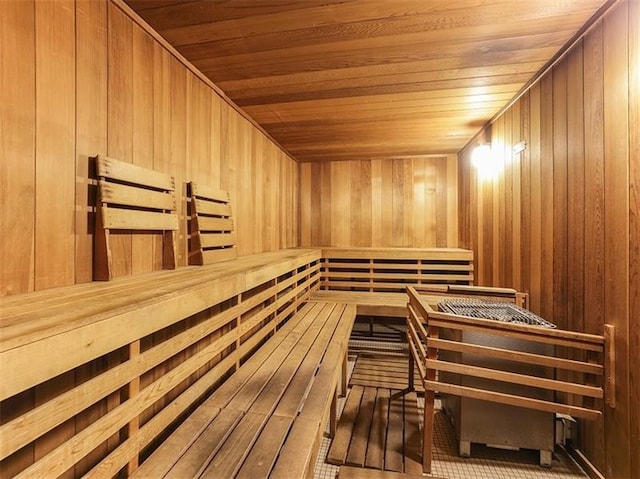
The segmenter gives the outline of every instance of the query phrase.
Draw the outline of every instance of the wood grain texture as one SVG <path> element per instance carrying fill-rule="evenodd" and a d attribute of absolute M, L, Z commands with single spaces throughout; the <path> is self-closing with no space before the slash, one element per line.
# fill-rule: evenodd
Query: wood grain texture
<path fill-rule="evenodd" d="M 35 142 L 36 160 L 35 183 L 35 207 L 36 211 L 35 234 L 35 289 L 41 289 L 74 283 L 74 251 L 75 151 L 75 14 L 73 2 L 37 3 L 35 14 L 36 43 L 35 70 L 35 95 L 36 99 Z"/>
<path fill-rule="evenodd" d="M 538 1 L 524 9 L 515 2 L 484 0 L 470 3 L 460 0 L 431 6 L 420 0 L 378 0 L 282 2 L 186 2 L 182 4 L 125 0 L 141 17 L 259 123 L 299 161 L 366 160 L 373 157 L 414 156 L 430 153 L 456 153 L 475 133 L 478 127 L 490 119 L 605 2 L 599 0 L 572 2 Z"/>
<path fill-rule="evenodd" d="M 300 244 L 306 246 L 345 246 L 446 247 L 458 247 L 457 205 L 457 158 L 441 156 L 424 158 L 384 160 L 359 160 L 300 165 L 300 201 L 304 208 L 301 213 Z"/>
<path fill-rule="evenodd" d="M 513 249 L 519 240 L 527 266 L 521 264 L 522 284 L 529 293 L 531 310 L 574 331 L 602 334 L 605 323 L 616 326 L 616 408 L 606 407 L 603 420 L 582 423 L 578 446 L 606 477 L 637 477 L 637 422 L 638 380 L 633 364 L 639 361 L 637 301 L 637 147 L 638 118 L 637 105 L 637 61 L 638 7 L 635 1 L 620 1 L 604 16 L 556 67 L 535 84 L 523 98 L 491 126 L 492 143 L 513 147 L 518 129 L 525 134 L 528 149 L 520 155 L 520 182 L 521 217 L 520 238 L 513 234 Z M 476 222 L 471 218 L 460 217 L 461 238 L 479 238 L 475 246 L 478 284 L 513 286 L 504 281 L 516 281 L 516 274 L 510 277 L 506 269 L 492 267 L 496 260 L 501 264 L 513 252 L 493 247 L 501 238 L 501 229 L 487 227 L 487 190 L 509 181 L 514 185 L 512 203 L 507 195 L 491 196 L 497 201 L 504 201 L 505 218 L 516 208 L 517 176 L 512 166 L 510 181 L 505 173 L 492 183 L 478 181 L 469 176 L 469 183 L 460 182 L 460 197 L 484 206 Z M 461 152 L 461 170 L 469 169 L 467 149 Z M 497 252 L 500 257 L 486 263 L 487 251 Z"/>
<path fill-rule="evenodd" d="M 0 29 L 3 33 L 0 37 L 0 117 L 3 133 L 0 137 L 0 203 L 2 207 L 0 214 L 0 226 L 3 236 L 0 246 L 0 296 L 34 290 L 35 185 L 33 180 L 35 173 L 35 148 L 34 139 L 36 122 L 35 85 L 35 22 L 33 2 L 3 2 L 0 6 Z"/>
<path fill-rule="evenodd" d="M 2 76 L 2 161 L 0 167 L 3 237 L 0 253 L 0 295 L 16 294 L 47 287 L 91 281 L 93 270 L 93 230 L 95 198 L 95 175 L 90 158 L 99 153 L 175 176 L 179 218 L 178 245 L 178 265 L 187 264 L 185 181 L 200 178 L 217 187 L 233 177 L 232 202 L 243 205 L 237 213 L 244 255 L 297 245 L 298 192 L 297 163 L 229 106 L 225 100 L 119 9 L 117 2 L 99 1 L 72 3 L 44 2 L 36 15 L 34 2 L 2 2 Z M 161 235 L 144 232 L 114 235 L 117 253 L 117 276 L 162 269 Z M 241 120 L 241 128 L 230 127 Z M 253 209 L 255 202 L 264 206 Z"/>

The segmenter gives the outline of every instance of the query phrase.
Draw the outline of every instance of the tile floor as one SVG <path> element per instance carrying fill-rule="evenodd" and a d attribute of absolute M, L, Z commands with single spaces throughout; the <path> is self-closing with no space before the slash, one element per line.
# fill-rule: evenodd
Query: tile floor
<path fill-rule="evenodd" d="M 438 412 L 435 417 L 434 432 L 434 455 L 432 463 L 432 473 L 436 476 L 453 479 L 580 479 L 588 477 L 567 455 L 560 451 L 554 453 L 551 469 L 538 466 L 539 455 L 537 451 L 511 451 L 489 448 L 482 445 L 472 444 L 472 458 L 463 458 L 459 457 L 452 427 L 444 414 Z M 349 346 L 349 376 L 353 370 L 357 353 L 361 351 L 399 353 L 405 351 L 405 345 L 396 341 L 381 341 L 358 334 L 352 337 Z M 330 446 L 330 439 L 325 437 L 321 445 L 315 471 L 315 479 L 335 479 L 339 467 L 325 463 L 324 459 Z M 419 414 L 423 414 L 423 398 L 418 398 Z M 340 415 L 346 399 L 341 398 L 338 406 Z"/>

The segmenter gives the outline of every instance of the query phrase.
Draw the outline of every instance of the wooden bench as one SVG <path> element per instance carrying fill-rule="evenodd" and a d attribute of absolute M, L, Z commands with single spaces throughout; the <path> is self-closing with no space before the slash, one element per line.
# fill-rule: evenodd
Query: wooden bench
<path fill-rule="evenodd" d="M 145 456 L 145 450 L 167 435 L 176 424 L 246 360 L 302 307 L 319 282 L 320 250 L 293 249 L 239 258 L 235 260 L 201 267 L 189 267 L 42 291 L 0 299 L 0 405 L 2 412 L 0 431 L 0 456 L 3 475 L 11 477 L 56 477 L 60 475 L 96 477 L 112 477 L 124 468 L 131 473 Z"/>
<path fill-rule="evenodd" d="M 314 458 L 325 426 L 328 409 L 332 405 L 331 419 L 335 421 L 336 393 L 338 381 L 345 367 L 349 335 L 355 318 L 355 307 L 334 303 L 317 303 L 306 305 L 185 421 L 152 455 L 135 473 L 134 477 L 175 478 L 192 477 L 301 478 L 313 473 Z"/>

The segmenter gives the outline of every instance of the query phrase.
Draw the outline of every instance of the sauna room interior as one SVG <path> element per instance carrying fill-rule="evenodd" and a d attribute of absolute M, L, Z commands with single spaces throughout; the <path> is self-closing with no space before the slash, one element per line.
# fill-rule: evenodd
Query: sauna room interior
<path fill-rule="evenodd" d="M 9 478 L 435 478 L 640 478 L 640 0 L 0 0 L 0 478 Z"/>

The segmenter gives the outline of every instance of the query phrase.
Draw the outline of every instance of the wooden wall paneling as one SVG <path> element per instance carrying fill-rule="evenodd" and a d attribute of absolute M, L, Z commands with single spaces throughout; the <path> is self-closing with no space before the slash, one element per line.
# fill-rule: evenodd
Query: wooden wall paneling
<path fill-rule="evenodd" d="M 584 332 L 598 334 L 602 334 L 604 327 L 604 219 L 604 112 L 604 89 L 602 23 L 598 23 L 583 40 L 584 119 L 585 221 L 584 225 L 585 239 L 584 269 L 585 273 L 584 292 Z M 586 454 L 597 468 L 604 473 L 606 466 L 605 460 L 604 427 L 603 420 L 596 423 L 585 422 L 582 446 Z"/>
<path fill-rule="evenodd" d="M 381 246 L 393 246 L 393 236 L 394 204 L 393 171 L 393 161 L 381 161 L 381 199 L 380 197 L 382 215 L 381 228 Z"/>
<path fill-rule="evenodd" d="M 584 285 L 585 215 L 585 192 L 584 133 L 583 50 L 581 42 L 567 58 L 567 201 L 566 225 L 568 237 L 567 253 L 567 326 L 569 330 L 584 331 Z"/>
<path fill-rule="evenodd" d="M 35 96 L 35 22 L 33 1 L 0 3 L 0 46 L 0 121 L 3 133 L 0 137 L 0 202 L 2 206 L 0 225 L 3 236 L 0 245 L 0 296 L 27 292 L 34 290 L 34 272 L 35 256 L 34 247 L 35 213 L 35 126 L 36 111 Z"/>
<path fill-rule="evenodd" d="M 87 0 L 78 0 L 76 4 L 76 167 L 75 178 L 75 283 L 91 282 L 93 278 L 92 260 L 93 256 L 93 234 L 95 218 L 95 203 L 96 199 L 95 182 L 90 180 L 92 169 L 90 163 L 96 155 L 107 151 L 107 35 L 107 5 L 103 2 L 94 2 Z"/>
<path fill-rule="evenodd" d="M 563 329 L 568 328 L 567 317 L 567 290 L 568 274 L 567 270 L 568 232 L 567 228 L 568 222 L 568 200 L 567 191 L 568 187 L 567 144 L 567 66 L 565 61 L 556 66 L 553 71 L 553 211 L 553 322 Z"/>
<path fill-rule="evenodd" d="M 318 191 L 314 186 L 312 182 L 312 163 L 304 163 L 300 165 L 299 210 L 300 220 L 300 227 L 298 232 L 300 245 L 304 247 L 308 246 L 312 244 L 312 229 L 313 229 L 311 216 L 312 212 L 312 199 L 314 191 Z"/>
<path fill-rule="evenodd" d="M 245 118 L 239 118 L 239 139 L 240 143 L 238 173 L 236 180 L 237 202 L 241 204 L 243 214 L 240 218 L 239 224 L 241 229 L 239 238 L 244 245 L 243 250 L 243 254 L 250 254 L 253 247 L 254 224 L 255 213 L 253 200 L 255 196 L 254 182 L 255 178 L 253 174 L 250 170 L 253 138 L 251 125 Z"/>
<path fill-rule="evenodd" d="M 640 368 L 634 367 L 640 354 L 640 197 L 640 2 L 633 1 L 629 2 L 629 103 L 629 186 L 629 295 L 629 369 L 630 405 L 640 404 Z M 630 407 L 630 432 L 631 442 L 630 451 L 632 478 L 636 479 L 640 478 L 640 412 L 637 407 Z"/>
<path fill-rule="evenodd" d="M 183 266 L 187 264 L 187 253 L 188 243 L 186 235 L 186 193 L 184 185 L 186 178 L 186 150 L 187 132 L 186 127 L 187 117 L 186 102 L 187 72 L 177 60 L 171 57 L 169 74 L 170 88 L 170 154 L 171 168 L 176 184 L 176 197 L 179 198 L 178 213 L 180 221 L 180 229 L 176 241 L 176 253 L 178 265 Z"/>
<path fill-rule="evenodd" d="M 489 179 L 482 179 L 480 189 L 480 200 L 482 203 L 482 219 L 481 223 L 482 233 L 481 237 L 482 259 L 482 264 L 480 272 L 480 279 L 478 285 L 494 286 L 494 251 L 493 247 L 494 239 L 494 222 L 497 221 L 494 208 L 494 181 Z"/>
<path fill-rule="evenodd" d="M 164 173 L 172 173 L 171 146 L 171 79 L 170 54 L 159 43 L 153 42 L 153 62 L 154 66 L 153 89 L 153 168 Z M 153 235 L 153 261 L 152 270 L 162 270 L 162 257 L 163 243 L 161 235 Z M 181 203 L 176 206 L 180 207 Z"/>
<path fill-rule="evenodd" d="M 93 278 L 93 234 L 95 218 L 96 187 L 93 178 L 93 167 L 90 163 L 97 154 L 107 151 L 107 3 L 88 0 L 77 0 L 76 5 L 76 161 L 75 186 L 75 283 L 91 282 Z M 75 421 L 75 429 L 76 433 L 94 422 L 108 411 L 108 400 L 103 400 L 87 409 Z M 108 452 L 108 443 L 105 442 L 76 465 L 73 475 L 80 477 L 91 469 Z M 105 360 L 97 360 L 75 370 L 75 383 L 79 384 L 98 374 L 108 366 Z"/>
<path fill-rule="evenodd" d="M 520 212 L 518 233 L 516 235 L 516 242 L 518 242 L 520 251 L 519 290 L 529 292 L 531 288 L 531 226 L 532 222 L 531 215 L 531 149 L 530 126 L 530 92 L 528 91 L 519 99 L 520 107 L 520 141 L 525 141 L 526 149 L 519 154 L 520 196 Z"/>
<path fill-rule="evenodd" d="M 107 155 L 121 161 L 132 162 L 133 158 L 133 33 L 132 21 L 113 4 L 108 3 L 108 65 L 114 65 L 118 64 L 118 68 L 108 68 L 108 96 L 107 129 L 108 147 Z M 113 258 L 114 277 L 132 274 L 132 234 L 128 232 L 111 232 L 111 247 Z"/>
<path fill-rule="evenodd" d="M 266 187 L 264 193 L 265 229 L 265 235 L 267 240 L 266 247 L 269 250 L 274 250 L 278 248 L 278 237 L 277 233 L 278 217 L 274 207 L 276 197 L 278 176 L 276 172 L 277 164 L 278 148 L 269 141 L 268 146 L 264 161 L 266 162 L 265 167 L 265 183 Z M 306 192 L 299 190 L 299 198 Z M 297 242 L 302 245 L 301 240 Z"/>
<path fill-rule="evenodd" d="M 500 178 L 502 197 L 500 202 L 501 206 L 501 216 L 504 215 L 500 224 L 501 230 L 501 238 L 505 238 L 501 245 L 504 250 L 502 257 L 501 280 L 501 284 L 506 287 L 513 287 L 513 252 L 514 248 L 513 239 L 513 216 L 514 212 L 513 197 L 513 163 L 512 146 L 514 143 L 512 137 L 512 128 L 515 105 L 505 113 L 503 126 L 504 168 L 503 173 Z"/>
<path fill-rule="evenodd" d="M 446 247 L 448 240 L 449 219 L 448 190 L 449 185 L 447 172 L 448 166 L 447 157 L 443 157 L 436 160 L 436 236 L 436 247 Z"/>
<path fill-rule="evenodd" d="M 447 234 L 446 247 L 459 247 L 458 208 L 458 184 L 459 164 L 457 155 L 449 155 L 446 160 L 447 164 L 446 168 L 447 186 L 446 184 L 447 206 Z"/>
<path fill-rule="evenodd" d="M 132 144 L 132 163 L 150 169 L 154 169 L 154 141 L 153 122 L 154 110 L 153 104 L 154 98 L 154 43 L 150 36 L 139 26 L 133 24 L 132 31 L 133 53 L 132 57 L 133 119 Z M 153 247 L 155 236 L 161 236 L 156 233 L 134 233 L 132 237 L 131 270 L 134 274 L 153 270 L 155 252 L 160 253 Z"/>
<path fill-rule="evenodd" d="M 324 163 L 321 167 L 321 173 L 319 178 L 314 181 L 320 181 L 320 219 L 319 246 L 325 246 L 332 245 L 332 216 L 331 203 L 333 195 L 332 192 L 332 178 L 331 171 L 334 163 Z"/>
<path fill-rule="evenodd" d="M 413 174 L 414 164 L 412 158 L 408 158 L 404 161 L 403 176 L 403 197 L 404 201 L 403 206 L 403 243 L 410 247 L 413 243 L 412 242 L 413 234 L 412 230 L 414 226 L 413 224 L 412 205 L 414 201 L 413 180 Z M 445 178 L 446 176 L 446 164 L 445 166 Z M 446 201 L 444 207 L 446 212 Z"/>
<path fill-rule="evenodd" d="M 404 241 L 404 162 L 407 160 L 399 159 L 395 159 L 391 161 L 391 192 L 391 221 L 390 236 L 388 240 L 390 246 L 405 246 Z"/>
<path fill-rule="evenodd" d="M 372 240 L 373 219 L 372 214 L 372 166 L 370 161 L 360 161 L 360 199 L 361 219 L 362 225 L 359 233 L 360 237 L 360 241 L 359 242 L 361 246 L 372 246 Z"/>
<path fill-rule="evenodd" d="M 361 166 L 361 161 L 353 161 L 350 166 L 350 173 L 349 178 L 350 182 L 349 189 L 350 193 L 349 208 L 349 220 L 350 230 L 349 235 L 351 244 L 355 246 L 362 246 L 362 240 L 361 229 L 363 225 L 362 212 L 362 189 Z"/>
<path fill-rule="evenodd" d="M 424 215 L 422 219 L 425 223 L 425 235 L 423 240 L 425 245 L 435 246 L 437 235 L 437 211 L 436 207 L 437 189 L 437 169 L 436 164 L 437 158 L 429 157 L 425 159 L 423 178 L 424 176 L 425 206 Z"/>
<path fill-rule="evenodd" d="M 629 381 L 629 253 L 628 242 L 623 239 L 629 237 L 629 219 L 626 213 L 629 209 L 629 128 L 628 117 L 629 111 L 628 68 L 629 64 L 628 49 L 628 2 L 618 4 L 603 20 L 604 77 L 604 150 L 605 158 L 604 181 L 605 283 L 605 322 L 616 327 L 616 407 L 605 409 L 606 476 L 628 477 L 632 474 L 630 468 Z"/>
<path fill-rule="evenodd" d="M 211 91 L 210 97 L 211 103 L 211 127 L 209 132 L 211 144 L 211 157 L 210 172 L 211 176 L 210 185 L 220 189 L 221 151 L 221 124 L 222 120 L 221 116 L 223 100 L 218 95 Z M 271 146 L 269 142 L 267 146 Z M 232 213 L 233 211 L 233 204 L 232 206 Z"/>
<path fill-rule="evenodd" d="M 512 207 L 511 216 L 511 229 L 509 233 L 511 240 L 512 249 L 511 254 L 511 270 L 510 286 L 519 291 L 522 291 L 522 281 L 521 277 L 522 259 L 522 240 L 521 236 L 522 226 L 521 222 L 522 194 L 521 174 L 524 152 L 514 153 L 513 147 L 522 141 L 522 122 L 521 111 L 523 100 L 521 97 L 513 106 L 512 113 L 511 138 L 512 173 L 511 190 L 511 203 Z"/>
<path fill-rule="evenodd" d="M 254 130 L 252 133 L 253 137 L 251 148 L 251 157 L 250 173 L 253 177 L 253 184 L 252 195 L 254 219 L 253 227 L 255 232 L 253 235 L 253 244 L 252 249 L 255 251 L 264 251 L 264 238 L 265 234 L 264 227 L 264 180 L 264 158 L 260 155 L 265 149 L 264 134 Z"/>
<path fill-rule="evenodd" d="M 75 171 L 75 9 L 73 0 L 52 3 L 36 2 L 35 19 L 36 34 L 35 38 L 36 80 L 35 90 L 36 100 L 36 123 L 35 138 L 36 142 L 35 199 L 35 289 L 73 284 L 75 277 L 75 239 L 74 235 Z"/>
<path fill-rule="evenodd" d="M 540 312 L 541 316 L 554 322 L 553 299 L 554 276 L 553 269 L 554 225 L 554 201 L 553 189 L 554 185 L 553 166 L 553 76 L 551 72 L 540 81 L 540 141 L 541 191 L 541 226 L 540 230 L 541 238 L 541 303 Z"/>
<path fill-rule="evenodd" d="M 491 191 L 492 195 L 493 221 L 492 242 L 492 259 L 491 263 L 486 263 L 492 265 L 492 286 L 500 286 L 503 282 L 503 260 L 502 251 L 504 251 L 505 240 L 504 235 L 504 217 L 505 213 L 504 196 L 504 182 L 500 175 L 496 175 L 492 180 L 493 187 Z M 497 140 L 492 146 L 492 153 L 503 169 L 504 165 L 504 118 L 499 118 L 496 122 L 494 126 L 495 135 Z"/>
<path fill-rule="evenodd" d="M 530 120 L 530 146 L 529 150 L 530 166 L 531 207 L 530 214 L 531 227 L 529 240 L 530 250 L 530 287 L 528 291 L 530 295 L 530 309 L 537 314 L 541 314 L 542 282 L 542 235 L 541 231 L 542 215 L 541 143 L 541 87 L 538 83 L 531 88 L 529 98 Z"/>
<path fill-rule="evenodd" d="M 332 216 L 333 216 L 331 237 L 333 246 L 347 246 L 351 245 L 351 239 L 350 235 L 351 229 L 349 221 L 350 219 L 350 202 L 351 198 L 350 171 L 350 166 L 351 162 L 336 162 L 332 164 L 331 171 L 332 194 L 331 201 Z"/>
<path fill-rule="evenodd" d="M 413 188 L 413 204 L 411 209 L 413 216 L 413 236 L 411 244 L 420 244 L 426 240 L 427 230 L 427 223 L 431 220 L 430 215 L 427 211 L 427 178 L 426 171 L 428 158 L 417 158 L 413 160 L 413 176 L 412 180 Z"/>
<path fill-rule="evenodd" d="M 382 164 L 382 160 L 371 160 L 371 193 L 372 215 L 372 245 L 382 244 Z"/>

